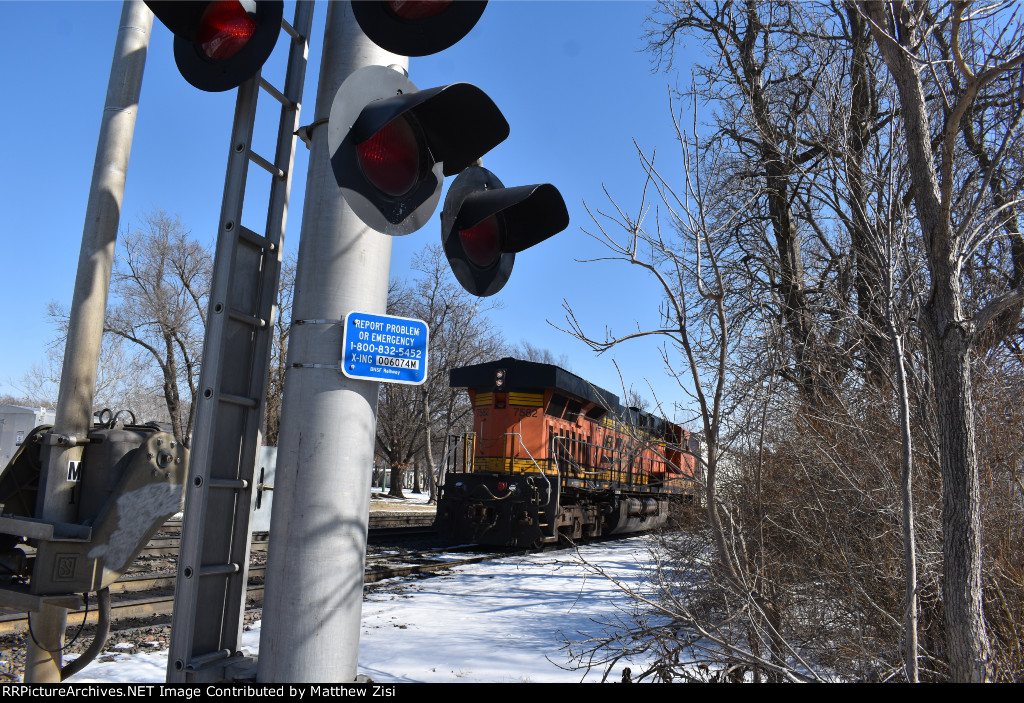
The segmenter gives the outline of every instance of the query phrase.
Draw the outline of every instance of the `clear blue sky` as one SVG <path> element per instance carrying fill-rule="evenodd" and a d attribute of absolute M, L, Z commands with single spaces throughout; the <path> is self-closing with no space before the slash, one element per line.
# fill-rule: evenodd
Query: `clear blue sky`
<path fill-rule="evenodd" d="M 582 344 L 546 323 L 564 324 L 563 298 L 595 335 L 607 325 L 621 333 L 650 322 L 659 303 L 655 288 L 624 264 L 575 262 L 604 254 L 580 229 L 593 225 L 582 204 L 608 209 L 602 185 L 633 213 L 643 185 L 633 140 L 648 152 L 656 147 L 666 173 L 678 176 L 680 159 L 669 113 L 668 87 L 688 78 L 687 62 L 677 62 L 686 75 L 654 73 L 641 36 L 652 2 L 519 2 L 491 1 L 475 29 L 457 45 L 435 56 L 410 59 L 410 78 L 422 89 L 465 80 L 489 93 L 511 124 L 511 136 L 483 159 L 507 186 L 551 182 L 561 190 L 570 211 L 569 229 L 519 256 L 510 283 L 495 297 L 504 306 L 493 318 L 509 341 L 523 340 L 569 358 L 573 372 L 612 391 L 622 392 L 613 359 L 617 360 L 626 380 L 648 397 L 647 378 L 665 403 L 684 398 L 664 374 L 654 344 L 636 341 L 597 357 Z M 45 315 L 48 300 L 70 304 L 101 114 L 121 6 L 120 2 L 0 2 L 7 31 L 0 45 L 0 63 L 4 68 L 5 109 L 0 112 L 0 152 L 4 157 L 0 206 L 4 249 L 0 265 L 6 304 L 0 329 L 0 392 L 16 394 L 22 376 L 44 357 L 46 343 L 55 334 Z M 235 91 L 213 95 L 193 89 L 178 74 L 173 62 L 170 33 L 157 21 L 150 44 L 121 218 L 122 231 L 153 207 L 177 214 L 198 239 L 211 244 L 219 214 Z M 391 275 L 401 276 L 413 255 L 429 242 L 440 242 L 438 215 L 426 227 L 394 242 Z M 308 151 L 298 151 L 285 249 L 298 249 Z M 317 3 L 306 84 L 304 118 L 312 115 L 327 7 Z M 283 40 L 265 70 L 273 79 Z M 292 4 L 286 2 L 285 17 L 292 18 Z M 263 223 L 242 221 L 258 231 Z"/>

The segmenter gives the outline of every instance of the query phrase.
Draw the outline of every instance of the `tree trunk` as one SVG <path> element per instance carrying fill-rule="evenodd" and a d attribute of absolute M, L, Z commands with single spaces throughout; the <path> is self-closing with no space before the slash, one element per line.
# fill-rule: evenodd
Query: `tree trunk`
<path fill-rule="evenodd" d="M 899 413 L 901 432 L 902 462 L 901 482 L 902 488 L 902 510 L 905 574 L 905 600 L 904 619 L 905 641 L 905 666 L 907 682 L 919 683 L 918 650 L 917 582 L 912 473 L 913 461 L 911 435 L 910 404 L 903 357 L 902 339 L 891 319 L 889 329 L 893 347 L 899 403 Z"/>
<path fill-rule="evenodd" d="M 174 341 L 170 336 L 165 334 L 164 339 L 166 354 L 163 370 L 163 390 L 174 436 L 176 440 L 184 445 L 189 446 L 185 440 L 186 434 L 191 428 L 183 427 L 181 416 L 181 405 L 177 382 L 178 377 L 176 359 L 174 349 Z"/>
<path fill-rule="evenodd" d="M 853 285 L 856 295 L 859 335 L 863 341 L 864 376 L 867 382 L 879 387 L 889 375 L 887 362 L 890 349 L 885 335 L 887 324 L 880 295 L 883 266 L 874 245 L 875 237 L 871 220 L 871 194 L 864 172 L 864 166 L 871 135 L 879 119 L 874 76 L 869 67 L 869 52 L 872 40 L 866 20 L 852 4 L 846 6 L 850 43 L 850 111 L 847 124 L 843 166 L 850 204 L 850 241 L 853 260 Z"/>
<path fill-rule="evenodd" d="M 978 469 L 975 453 L 975 431 L 970 364 L 963 327 L 958 325 L 943 339 L 935 340 L 934 376 L 943 486 L 943 582 L 942 587 L 951 673 L 953 681 L 983 682 L 991 678 L 990 650 L 983 613 L 981 578 L 981 517 Z"/>
<path fill-rule="evenodd" d="M 928 259 L 932 291 L 921 322 L 933 355 L 932 378 L 937 409 L 943 501 L 943 600 L 951 680 L 981 682 L 991 679 L 991 654 L 983 615 L 981 584 L 981 514 L 970 367 L 971 325 L 964 315 L 958 261 L 959 238 L 953 233 L 950 210 L 952 193 L 937 171 L 927 104 L 914 55 L 917 45 L 917 24 L 906 5 L 863 2 L 859 7 L 872 21 L 872 33 L 897 88 L 917 217 Z M 953 155 L 947 152 L 958 124 L 947 123 L 941 144 L 946 178 L 950 177 Z"/>
<path fill-rule="evenodd" d="M 397 462 L 391 463 L 390 484 L 388 496 L 399 498 L 405 498 L 403 490 L 404 474 L 407 465 Z"/>
<path fill-rule="evenodd" d="M 436 504 L 436 485 L 434 481 L 434 475 L 435 471 L 432 448 L 432 434 L 430 426 L 430 410 L 429 393 L 425 386 L 422 391 L 425 445 L 424 449 L 425 463 L 426 463 L 425 476 L 428 487 L 429 498 L 428 504 Z"/>

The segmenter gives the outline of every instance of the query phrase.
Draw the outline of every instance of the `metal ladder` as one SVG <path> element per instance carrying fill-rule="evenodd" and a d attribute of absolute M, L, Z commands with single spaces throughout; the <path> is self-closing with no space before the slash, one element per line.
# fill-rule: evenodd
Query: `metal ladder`
<path fill-rule="evenodd" d="M 251 535 L 250 523 L 255 494 L 254 475 L 264 407 L 283 240 L 313 12 L 313 0 L 298 0 L 292 25 L 282 20 L 282 28 L 291 39 L 283 92 L 257 76 L 239 87 L 220 220 L 187 487 L 178 565 L 167 680 L 171 683 L 214 682 L 235 678 L 254 662 L 241 656 L 240 643 L 245 605 Z M 265 235 L 240 225 L 249 161 L 271 173 L 272 179 Z M 274 162 L 251 151 L 259 88 L 282 104 Z"/>

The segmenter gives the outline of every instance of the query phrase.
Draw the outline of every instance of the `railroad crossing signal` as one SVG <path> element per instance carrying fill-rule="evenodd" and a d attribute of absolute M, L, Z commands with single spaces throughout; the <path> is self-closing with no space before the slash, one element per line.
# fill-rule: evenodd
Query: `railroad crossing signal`
<path fill-rule="evenodd" d="M 480 18 L 486 5 L 486 1 L 452 0 L 392 0 L 388 1 L 355 1 L 351 2 L 354 17 L 367 37 L 377 45 L 389 52 L 405 56 L 423 56 L 437 53 L 455 44 L 469 32 Z"/>
<path fill-rule="evenodd" d="M 144 0 L 154 14 L 174 35 L 174 57 L 180 73 L 193 86 L 207 92 L 221 92 L 237 87 L 257 73 L 273 51 L 282 26 L 283 1 L 221 0 L 210 2 L 182 2 L 174 0 Z"/>
<path fill-rule="evenodd" d="M 465 290 L 481 298 L 499 292 L 510 278 L 516 254 L 564 230 L 570 222 L 563 197 L 551 183 L 506 188 L 494 174 L 481 167 L 470 167 L 460 174 L 449 189 L 441 215 L 441 229 L 442 243 L 454 275 Z"/>
<path fill-rule="evenodd" d="M 383 66 L 365 66 L 354 73 L 340 86 L 332 105 L 328 129 L 328 147 L 334 176 L 351 208 L 362 221 L 375 230 L 390 235 L 404 235 L 421 228 L 432 215 L 440 199 L 443 177 L 453 175 L 468 167 L 509 135 L 509 126 L 498 108 L 482 90 L 468 83 L 458 83 L 421 91 L 402 73 Z"/>

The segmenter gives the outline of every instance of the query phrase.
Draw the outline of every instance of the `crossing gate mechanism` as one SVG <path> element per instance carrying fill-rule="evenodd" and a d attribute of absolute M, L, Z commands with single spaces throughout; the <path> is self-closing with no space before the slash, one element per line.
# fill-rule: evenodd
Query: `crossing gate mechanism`
<path fill-rule="evenodd" d="M 82 461 L 69 469 L 68 480 L 77 484 L 78 500 L 77 522 L 69 523 L 40 520 L 34 506 L 40 480 L 39 443 L 64 440 L 48 432 L 49 426 L 37 427 L 32 433 L 33 441 L 24 443 L 0 475 L 0 511 L 0 565 L 5 566 L 0 584 L 0 604 L 36 612 L 47 602 L 76 609 L 82 604 L 75 594 L 102 590 L 118 579 L 161 525 L 181 509 L 189 452 L 169 433 L 154 425 L 113 425 L 107 426 L 94 425 L 87 436 Z M 35 556 L 29 556 L 22 546 L 26 543 L 36 548 Z"/>

